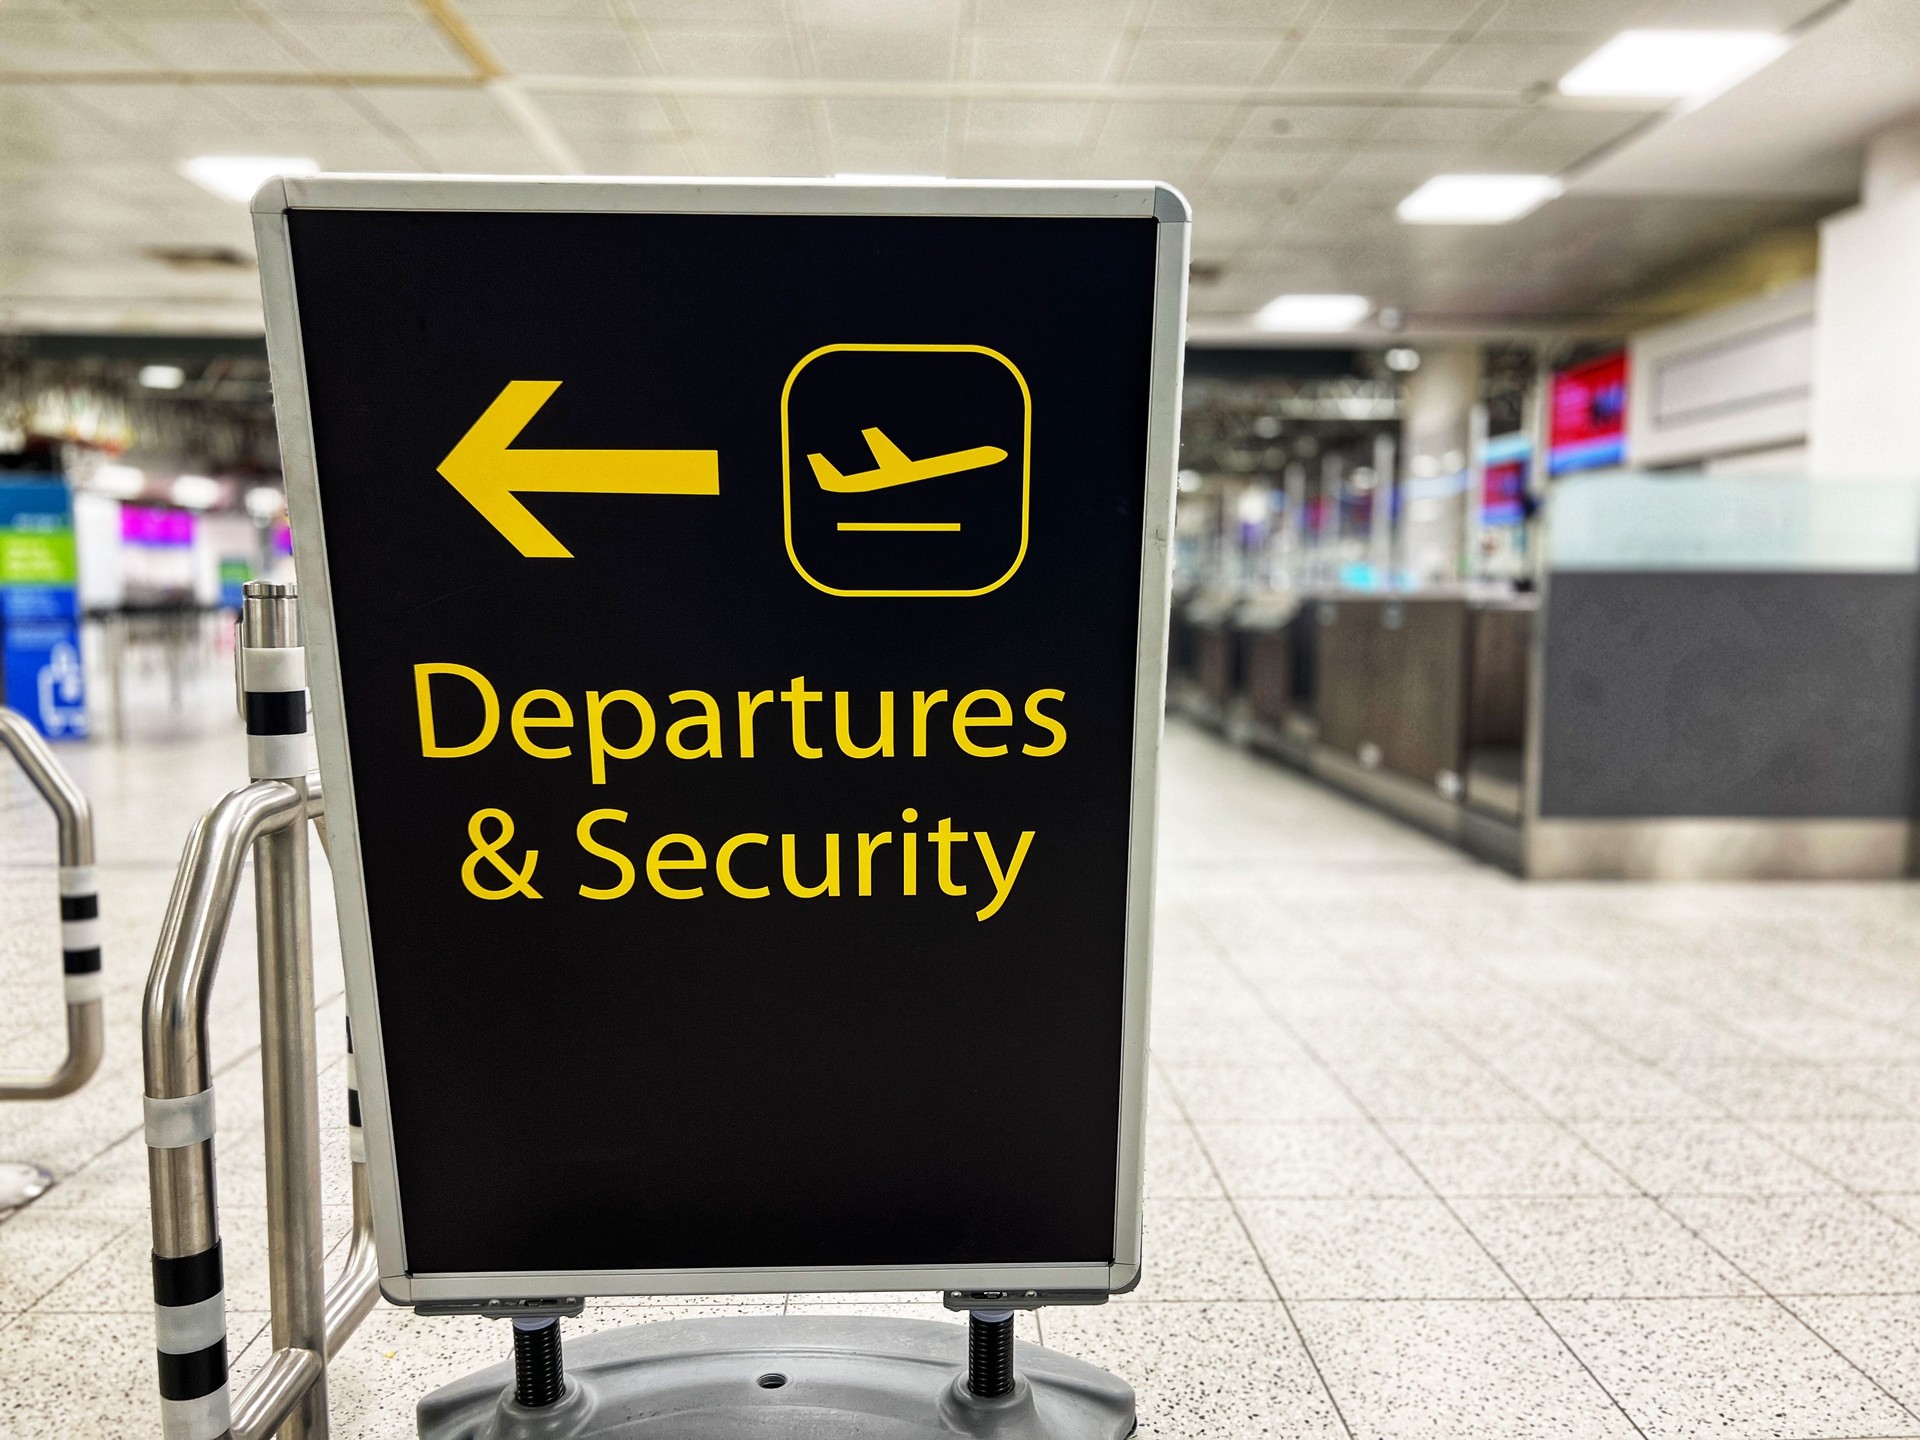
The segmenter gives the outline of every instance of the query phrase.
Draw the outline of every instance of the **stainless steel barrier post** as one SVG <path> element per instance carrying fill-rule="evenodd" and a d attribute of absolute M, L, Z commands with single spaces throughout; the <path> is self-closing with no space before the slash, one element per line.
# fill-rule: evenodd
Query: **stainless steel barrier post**
<path fill-rule="evenodd" d="M 325 1364 L 378 1298 L 364 1167 L 356 1147 L 353 1182 L 354 1232 L 345 1273 L 330 1294 L 325 1288 L 306 824 L 323 812 L 318 778 L 308 775 L 304 661 L 293 586 L 251 582 L 246 589 L 241 658 L 252 784 L 227 796 L 198 824 L 186 847 L 148 982 L 144 1019 L 147 1124 L 153 1216 L 156 1322 L 164 1432 L 169 1440 L 323 1440 L 327 1433 Z M 211 989 L 247 850 L 254 851 L 258 919 L 273 1354 L 235 1402 L 229 1395 L 207 1031 Z"/>
<path fill-rule="evenodd" d="M 67 1039 L 65 1059 L 54 1069 L 45 1073 L 0 1072 L 0 1100 L 54 1099 L 77 1091 L 97 1070 L 103 1051 L 101 946 L 94 864 L 93 820 L 90 803 L 28 720 L 16 712 L 0 706 L 0 741 L 56 816 Z M 17 1207 L 45 1192 L 54 1178 L 42 1167 L 26 1162 L 0 1162 L 0 1211 Z"/>

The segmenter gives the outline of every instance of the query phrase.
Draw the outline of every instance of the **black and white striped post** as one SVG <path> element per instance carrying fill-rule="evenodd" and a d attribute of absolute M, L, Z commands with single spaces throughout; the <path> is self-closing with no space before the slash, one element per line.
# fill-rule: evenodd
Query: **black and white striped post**
<path fill-rule="evenodd" d="M 51 1071 L 39 1073 L 0 1072 L 0 1100 L 44 1100 L 62 1097 L 80 1088 L 97 1070 L 103 1050 L 101 934 L 94 866 L 93 821 L 89 802 L 31 723 L 19 713 L 0 707 L 0 746 L 10 753 L 55 816 L 58 840 L 58 879 L 67 1038 L 66 1058 Z M 43 1167 L 27 1162 L 0 1162 L 0 1212 L 14 1208 L 44 1193 L 54 1178 Z"/>
<path fill-rule="evenodd" d="M 146 990 L 143 1027 L 158 1357 L 164 1435 L 170 1440 L 323 1440 L 327 1433 L 325 1367 L 330 1342 L 323 1262 L 306 822 L 318 806 L 306 779 L 312 763 L 296 595 L 292 586 L 253 582 L 246 586 L 239 660 L 252 783 L 226 797 L 195 827 L 182 860 Z M 236 1403 L 229 1392 L 214 1149 L 214 1107 L 206 1022 L 221 949 L 249 850 L 254 854 L 261 986 L 262 1066 L 268 1157 L 268 1225 L 273 1354 Z M 341 1313 L 365 1314 L 357 1293 Z"/>

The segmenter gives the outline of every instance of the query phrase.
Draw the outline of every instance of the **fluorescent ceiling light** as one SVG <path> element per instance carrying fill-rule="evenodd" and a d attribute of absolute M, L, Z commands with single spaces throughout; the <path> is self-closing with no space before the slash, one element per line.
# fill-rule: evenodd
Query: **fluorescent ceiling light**
<path fill-rule="evenodd" d="M 1502 224 L 1520 218 L 1561 193 L 1563 185 L 1551 176 L 1531 174 L 1449 174 L 1432 177 L 1401 201 L 1396 211 L 1402 222 L 1418 224 Z"/>
<path fill-rule="evenodd" d="M 837 181 L 867 184 L 926 184 L 944 182 L 948 177 L 941 175 L 915 174 L 877 174 L 846 172 L 838 172 L 832 178 Z"/>
<path fill-rule="evenodd" d="M 1789 47 L 1789 38 L 1772 32 L 1748 30 L 1634 29 L 1621 32 L 1560 79 L 1558 89 L 1566 95 L 1701 100 L 1725 90 L 1770 63 Z"/>
<path fill-rule="evenodd" d="M 216 196 L 237 203 L 247 203 L 266 180 L 278 175 L 307 175 L 317 173 L 320 168 L 317 161 L 309 157 L 277 156 L 238 156 L 210 155 L 186 160 L 179 165 L 179 173 Z"/>
<path fill-rule="evenodd" d="M 1385 351 L 1384 362 L 1390 370 L 1400 373 L 1409 373 L 1418 369 L 1421 359 L 1419 352 L 1411 347 L 1395 347 Z"/>
<path fill-rule="evenodd" d="M 137 497 L 144 491 L 146 480 L 145 472 L 136 467 L 118 464 L 103 464 L 96 468 L 88 480 L 88 488 L 105 495 L 119 499 L 129 499 Z"/>
<path fill-rule="evenodd" d="M 245 494 L 245 504 L 248 511 L 257 521 L 265 522 L 275 519 L 284 507 L 285 499 L 283 492 L 276 487 L 263 485 L 250 488 Z"/>
<path fill-rule="evenodd" d="M 138 374 L 138 381 L 145 388 L 161 390 L 172 390 L 180 388 L 185 380 L 185 372 L 181 367 L 163 364 L 153 364 L 142 367 Z"/>
<path fill-rule="evenodd" d="M 1363 320 L 1372 309 L 1372 302 L 1365 296 L 1349 294 L 1285 294 L 1269 302 L 1257 313 L 1254 323 L 1261 330 L 1281 332 L 1332 332 L 1350 329 Z"/>
<path fill-rule="evenodd" d="M 208 477 L 196 475 L 180 475 L 173 480 L 170 490 L 170 496 L 174 503 L 189 509 L 202 510 L 210 508 L 220 501 L 224 493 L 224 488 L 219 481 Z"/>

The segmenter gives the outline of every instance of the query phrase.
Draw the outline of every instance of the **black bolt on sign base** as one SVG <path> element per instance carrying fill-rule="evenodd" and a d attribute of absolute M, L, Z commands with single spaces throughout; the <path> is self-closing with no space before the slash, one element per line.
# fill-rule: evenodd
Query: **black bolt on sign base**
<path fill-rule="evenodd" d="M 997 1398 L 1011 1393 L 1015 1385 L 1013 1358 L 1014 1344 L 1014 1312 L 973 1310 L 969 1312 L 968 1389 L 980 1398 Z"/>
<path fill-rule="evenodd" d="M 515 1399 L 521 1406 L 543 1408 L 556 1404 L 562 1397 L 565 1387 L 559 1319 L 551 1317 L 515 1318 L 513 1323 L 515 1382 Z"/>

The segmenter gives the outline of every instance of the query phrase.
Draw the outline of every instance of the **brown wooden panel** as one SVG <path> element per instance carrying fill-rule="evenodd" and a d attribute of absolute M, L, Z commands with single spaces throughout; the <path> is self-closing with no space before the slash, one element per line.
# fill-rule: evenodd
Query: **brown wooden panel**
<path fill-rule="evenodd" d="M 1375 602 L 1345 600 L 1321 602 L 1318 608 L 1318 717 L 1322 742 L 1349 755 L 1357 754 L 1360 746 L 1367 741 L 1374 652 L 1381 631 Z"/>
<path fill-rule="evenodd" d="M 1402 603 L 1400 628 L 1392 631 L 1391 666 L 1381 668 L 1381 693 L 1375 709 L 1381 734 L 1373 737 L 1382 750 L 1382 766 L 1423 784 L 1433 784 L 1442 770 L 1461 775 L 1465 768 L 1468 608 L 1462 600 L 1431 600 Z"/>
<path fill-rule="evenodd" d="M 1236 686 L 1236 637 L 1231 630 L 1219 625 L 1203 625 L 1196 628 L 1195 639 L 1197 680 L 1202 693 L 1223 705 L 1233 698 Z"/>
<path fill-rule="evenodd" d="M 1520 748 L 1524 746 L 1530 648 L 1535 611 L 1500 608 L 1483 608 L 1472 611 L 1471 668 L 1468 708 L 1468 747 Z"/>
<path fill-rule="evenodd" d="M 1277 630 L 1245 632 L 1242 637 L 1246 695 L 1255 718 L 1273 725 L 1283 724 L 1292 706 L 1291 698 L 1293 658 L 1292 629 L 1290 625 Z"/>

